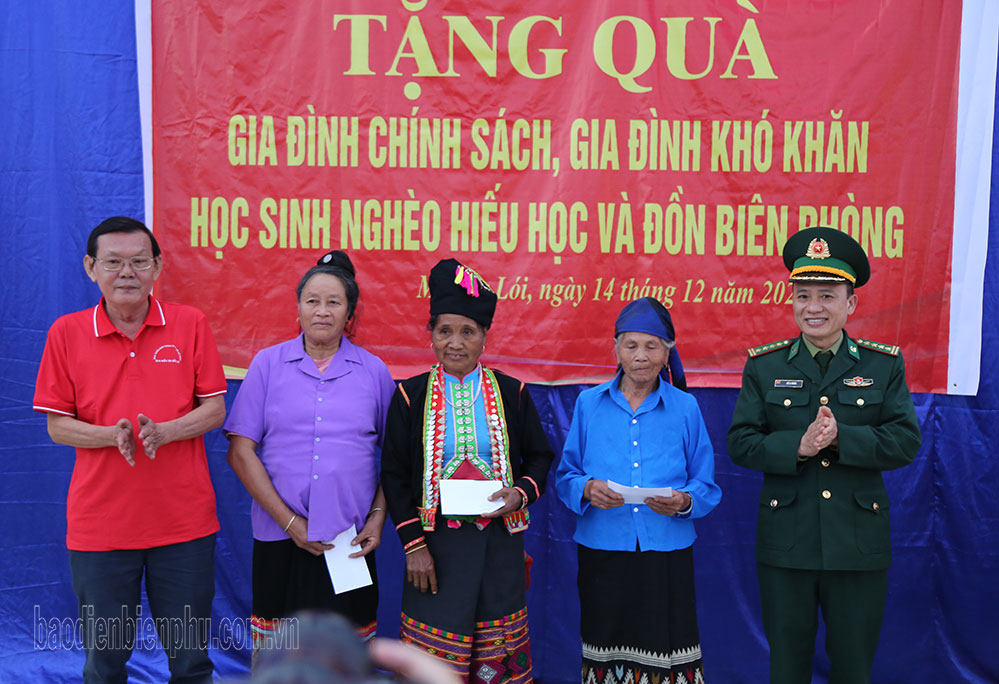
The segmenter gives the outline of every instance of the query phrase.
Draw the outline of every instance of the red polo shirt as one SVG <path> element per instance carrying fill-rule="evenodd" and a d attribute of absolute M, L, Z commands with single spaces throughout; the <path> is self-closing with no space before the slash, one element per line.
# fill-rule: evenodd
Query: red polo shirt
<path fill-rule="evenodd" d="M 150 308 L 143 326 L 132 341 L 112 324 L 101 301 L 96 307 L 59 317 L 50 328 L 37 379 L 33 408 L 38 411 L 65 414 L 94 425 L 113 425 L 123 417 L 129 419 L 137 436 L 139 412 L 158 422 L 179 418 L 195 408 L 195 398 L 225 394 L 226 383 L 220 357 L 206 317 L 194 307 L 159 302 L 150 296 Z M 202 436 L 161 446 L 151 461 L 137 439 L 134 467 L 129 466 L 116 447 L 92 449 L 78 448 L 67 500 L 67 545 L 70 550 L 93 551 L 148 548 L 187 541 L 215 533 L 219 528 Z"/>

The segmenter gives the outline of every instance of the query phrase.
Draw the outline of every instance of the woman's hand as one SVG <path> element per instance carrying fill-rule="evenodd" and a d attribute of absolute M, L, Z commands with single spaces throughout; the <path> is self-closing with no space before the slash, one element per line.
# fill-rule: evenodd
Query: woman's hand
<path fill-rule="evenodd" d="M 585 499 L 589 500 L 591 504 L 601 509 L 608 509 L 618 507 L 624 505 L 624 499 L 622 495 L 610 489 L 605 481 L 592 479 L 585 484 L 583 495 Z"/>
<path fill-rule="evenodd" d="M 524 500 L 523 496 L 520 491 L 512 487 L 505 487 L 488 496 L 488 500 L 495 501 L 502 499 L 504 504 L 501 508 L 487 513 L 483 513 L 481 517 L 492 518 L 496 518 L 504 516 L 514 511 L 518 510 L 522 507 Z"/>
<path fill-rule="evenodd" d="M 333 544 L 325 544 L 320 542 L 310 541 L 307 538 L 308 520 L 302 516 L 296 516 L 287 532 L 296 545 L 301 548 L 316 556 L 322 555 L 325 550 L 333 548 Z"/>
<path fill-rule="evenodd" d="M 645 503 L 657 513 L 669 516 L 673 516 L 678 513 L 686 510 L 691 504 L 691 498 L 688 493 L 674 490 L 673 495 L 669 497 L 656 496 L 645 499 Z"/>
<path fill-rule="evenodd" d="M 365 556 L 376 549 L 380 544 L 381 536 L 386 517 L 384 510 L 376 510 L 370 514 L 364 526 L 358 534 L 351 542 L 351 546 L 360 546 L 359 550 L 349 555 L 349 557 L 353 558 Z"/>
<path fill-rule="evenodd" d="M 422 547 L 406 555 L 406 561 L 407 581 L 411 582 L 415 588 L 424 593 L 429 590 L 433 594 L 437 594 L 438 588 L 433 559 L 428 548 Z"/>

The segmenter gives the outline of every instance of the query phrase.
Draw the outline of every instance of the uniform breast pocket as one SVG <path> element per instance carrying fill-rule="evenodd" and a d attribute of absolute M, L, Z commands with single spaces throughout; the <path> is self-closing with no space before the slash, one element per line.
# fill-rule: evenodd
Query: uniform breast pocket
<path fill-rule="evenodd" d="M 808 407 L 810 400 L 809 392 L 804 389 L 793 389 L 782 388 L 769 390 L 765 396 L 767 415 L 773 427 L 778 427 L 786 423 L 797 425 L 809 414 Z M 810 418 L 801 424 L 808 425 Z"/>
<path fill-rule="evenodd" d="M 883 402 L 883 393 L 880 389 L 858 388 L 846 388 L 838 390 L 837 397 L 839 405 L 836 411 L 838 418 L 849 424 L 865 424 L 875 419 L 880 413 L 880 409 Z"/>
<path fill-rule="evenodd" d="M 889 500 L 884 490 L 856 491 L 853 497 L 857 507 L 855 511 L 855 537 L 858 549 L 861 553 L 874 554 L 887 553 L 890 549 L 889 516 Z"/>
<path fill-rule="evenodd" d="M 797 527 L 797 510 L 795 503 L 797 494 L 794 490 L 784 491 L 769 490 L 766 488 L 760 493 L 757 538 L 759 546 L 777 550 L 788 550 L 792 548 L 795 542 Z"/>

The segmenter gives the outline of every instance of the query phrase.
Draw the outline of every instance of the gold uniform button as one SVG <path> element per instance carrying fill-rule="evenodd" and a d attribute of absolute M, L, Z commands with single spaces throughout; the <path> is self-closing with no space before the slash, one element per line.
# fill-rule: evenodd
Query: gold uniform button
<path fill-rule="evenodd" d="M 858 406 L 862 406 L 866 403 L 865 402 L 863 398 L 858 398 L 856 401 L 856 402 Z"/>
<path fill-rule="evenodd" d="M 783 403 L 785 407 L 788 407 L 792 404 L 791 399 L 787 398 L 789 399 L 785 399 Z"/>
<path fill-rule="evenodd" d="M 770 506 L 771 508 L 775 508 L 778 506 L 778 502 L 776 499 L 772 499 L 770 502 Z"/>
<path fill-rule="evenodd" d="M 826 458 L 825 458 L 821 460 L 821 463 L 822 467 L 829 467 L 830 465 L 830 460 Z"/>
<path fill-rule="evenodd" d="M 819 401 L 821 405 L 826 405 L 830 402 L 827 396 L 822 396 Z"/>
<path fill-rule="evenodd" d="M 831 497 L 831 492 L 828 490 L 823 490 L 822 493 L 822 497 L 826 499 L 830 499 Z"/>
<path fill-rule="evenodd" d="M 872 505 L 872 507 L 874 511 L 878 511 L 879 509 L 879 504 L 876 502 L 875 501 Z"/>

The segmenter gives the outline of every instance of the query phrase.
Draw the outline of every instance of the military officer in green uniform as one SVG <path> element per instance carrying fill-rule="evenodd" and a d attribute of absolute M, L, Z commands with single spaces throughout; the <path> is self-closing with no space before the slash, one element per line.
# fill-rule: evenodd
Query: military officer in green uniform
<path fill-rule="evenodd" d="M 889 503 L 881 472 L 910 464 L 920 445 L 920 432 L 898 347 L 849 336 L 843 328 L 859 302 L 854 290 L 869 280 L 870 264 L 862 247 L 847 234 L 825 226 L 801 230 L 787 240 L 782 254 L 793 288 L 793 313 L 801 335 L 750 349 L 728 439 L 729 455 L 736 464 L 765 473 L 758 506 L 756 557 L 764 628 L 770 647 L 770 684 L 807 684 L 811 681 L 812 661 L 820 607 L 827 631 L 826 648 L 831 664 L 829 684 L 868 684 L 883 617 L 890 557 Z"/>

